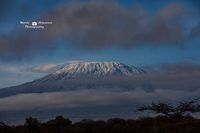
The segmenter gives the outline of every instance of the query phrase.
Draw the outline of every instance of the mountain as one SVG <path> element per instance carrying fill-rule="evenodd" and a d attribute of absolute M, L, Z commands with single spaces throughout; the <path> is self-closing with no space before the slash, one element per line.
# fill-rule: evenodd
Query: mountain
<path fill-rule="evenodd" d="M 76 63 L 71 63 L 66 65 L 49 75 L 44 77 L 44 78 L 38 80 L 44 82 L 48 81 L 61 80 L 65 80 L 74 78 L 87 77 L 93 76 L 94 77 L 114 76 L 130 76 L 138 74 L 143 74 L 147 73 L 143 70 L 137 67 L 132 66 L 123 64 L 124 63 L 116 62 L 74 62 Z"/>
<path fill-rule="evenodd" d="M 74 62 L 72 63 L 65 64 L 56 68 L 58 68 L 59 69 L 46 76 L 28 83 L 27 83 L 17 86 L 1 89 L 0 90 L 0 97 L 2 97 L 19 94 L 24 93 L 35 93 L 50 92 L 61 91 L 70 90 L 85 89 L 106 88 L 119 88 L 121 87 L 130 88 L 132 87 L 128 81 L 126 81 L 131 79 L 129 77 L 135 76 L 139 76 L 147 73 L 142 69 L 134 66 L 128 65 L 118 62 Z"/>

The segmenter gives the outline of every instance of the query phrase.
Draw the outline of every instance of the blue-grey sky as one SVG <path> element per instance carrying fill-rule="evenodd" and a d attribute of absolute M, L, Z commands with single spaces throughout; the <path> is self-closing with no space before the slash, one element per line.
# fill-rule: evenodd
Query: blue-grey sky
<path fill-rule="evenodd" d="M 0 5 L 0 23 L 1 27 L 0 32 L 0 88 L 20 84 L 34 79 L 43 75 L 37 73 L 24 71 L 30 67 L 48 64 L 57 64 L 68 61 L 75 60 L 98 61 L 117 61 L 138 66 L 154 65 L 158 66 L 162 64 L 176 64 L 186 62 L 200 64 L 200 7 L 199 9 L 200 2 L 196 0 L 112 0 L 108 1 L 104 0 L 100 1 L 94 0 L 38 0 L 31 1 L 27 0 L 1 0 Z M 52 21 L 53 25 L 45 25 L 45 29 L 26 29 L 19 21 Z"/>

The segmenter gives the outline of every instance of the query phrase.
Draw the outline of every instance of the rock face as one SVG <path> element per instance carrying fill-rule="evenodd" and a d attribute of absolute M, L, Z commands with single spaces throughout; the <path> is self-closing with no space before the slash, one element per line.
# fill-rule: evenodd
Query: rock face
<path fill-rule="evenodd" d="M 127 88 L 125 87 L 132 88 L 136 84 L 131 81 L 131 77 L 143 75 L 147 72 L 137 67 L 132 66 L 117 62 L 73 62 L 75 63 L 71 63 L 63 65 L 56 70 L 52 73 L 48 75 L 33 81 L 17 86 L 0 89 L 0 97 L 4 97 L 23 93 L 37 93 L 50 92 L 65 91 L 69 90 L 86 89 L 109 88 Z"/>

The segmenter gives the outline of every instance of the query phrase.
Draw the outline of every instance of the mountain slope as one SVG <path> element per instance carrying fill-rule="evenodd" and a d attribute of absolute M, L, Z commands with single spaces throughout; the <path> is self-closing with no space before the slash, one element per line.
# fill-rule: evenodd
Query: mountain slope
<path fill-rule="evenodd" d="M 142 69 L 121 63 L 117 62 L 77 62 L 73 63 L 67 64 L 64 65 L 54 72 L 46 76 L 28 83 L 27 83 L 17 86 L 1 89 L 0 90 L 0 97 L 2 97 L 14 95 L 24 93 L 38 93 L 47 92 L 64 91 L 69 90 L 86 89 L 107 88 L 134 88 L 130 85 L 130 78 L 129 77 L 140 75 L 144 75 L 146 72 Z M 131 82 L 131 84 L 136 84 L 134 83 Z"/>

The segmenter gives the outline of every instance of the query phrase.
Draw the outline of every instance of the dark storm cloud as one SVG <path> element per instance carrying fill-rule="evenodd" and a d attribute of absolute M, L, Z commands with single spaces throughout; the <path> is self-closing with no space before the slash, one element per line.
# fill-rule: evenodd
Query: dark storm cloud
<path fill-rule="evenodd" d="M 200 75 L 200 64 L 188 63 L 181 63 L 179 64 L 168 64 L 162 65 L 161 69 L 169 73 L 178 74 L 178 73 L 182 74 L 186 73 L 184 74 L 188 74 L 195 75 L 193 74 L 197 75 Z"/>
<path fill-rule="evenodd" d="M 15 1 L 17 0 L 1 0 L 0 3 L 0 22 L 4 24 L 5 23 L 11 23 L 12 21 L 16 21 L 13 19 L 18 18 L 18 19 L 21 18 L 26 18 L 28 16 L 32 16 L 35 10 L 35 7 L 29 2 L 25 0 Z"/>
<path fill-rule="evenodd" d="M 0 38 L 0 59 L 5 60 L 20 60 L 25 58 L 26 59 L 32 57 L 32 56 L 35 52 L 40 51 L 44 52 L 47 51 L 51 51 L 51 50 L 56 47 L 51 44 L 47 38 L 43 38 L 41 34 L 45 32 L 46 31 L 38 31 L 29 30 L 25 31 L 21 31 L 20 33 L 16 32 L 13 32 L 12 35 L 1 35 Z"/>
<path fill-rule="evenodd" d="M 156 83 L 154 84 L 166 83 L 166 86 L 169 86 L 170 83 L 171 88 L 174 88 L 176 86 L 181 89 L 198 89 L 200 85 L 199 81 L 200 75 L 200 64 L 196 64 L 191 62 L 182 62 L 184 63 L 172 64 L 163 64 L 159 66 L 154 66 L 146 67 L 147 70 L 149 70 L 149 74 L 150 73 L 148 78 L 153 81 Z M 163 86 L 165 86 L 164 84 Z"/>
<path fill-rule="evenodd" d="M 192 29 L 190 36 L 191 38 L 194 37 L 200 37 L 200 22 L 197 26 Z"/>
<path fill-rule="evenodd" d="M 176 75 L 177 74 L 190 74 L 191 76 L 194 75 L 199 75 L 200 77 L 200 64 L 191 62 L 180 62 L 182 63 L 172 64 L 162 64 L 158 66 L 147 66 L 143 68 L 145 68 L 151 72 L 156 73 L 163 73 Z"/>
<path fill-rule="evenodd" d="M 154 14 L 150 14 L 141 6 L 135 6 L 130 8 L 126 8 L 112 1 L 107 2 L 92 1 L 88 2 L 77 2 L 60 5 L 48 11 L 39 17 L 38 21 L 53 21 L 52 25 L 48 26 L 43 30 L 26 30 L 16 31 L 7 35 L 0 35 L 0 57 L 2 60 L 15 59 L 21 59 L 33 56 L 35 52 L 43 52 L 55 49 L 57 48 L 59 44 L 53 44 L 52 42 L 60 39 L 65 41 L 66 46 L 70 44 L 76 48 L 89 50 L 93 49 L 97 50 L 109 47 L 121 47 L 125 48 L 130 47 L 137 47 L 141 45 L 152 45 L 166 43 L 173 45 L 180 45 L 185 41 L 184 28 L 184 24 L 180 23 L 183 17 L 189 16 L 189 12 L 180 4 L 171 4 L 162 8 Z"/>
<path fill-rule="evenodd" d="M 102 48 L 111 46 L 128 47 L 126 46 L 135 47 L 145 42 L 156 43 L 170 43 L 174 44 L 183 41 L 184 35 L 184 26 L 180 22 L 181 18 L 188 15 L 187 10 L 182 6 L 178 4 L 171 4 L 163 8 L 156 13 L 152 17 L 142 6 L 137 6 L 127 9 L 121 6 L 116 3 L 106 3 L 93 2 L 89 3 L 81 3 L 70 5 L 61 6 L 46 14 L 45 18 L 52 19 L 57 23 L 49 32 L 49 34 L 60 35 L 65 35 L 66 40 L 85 48 Z"/>
<path fill-rule="evenodd" d="M 176 90 L 174 89 L 181 90 L 196 90 L 200 88 L 200 82 L 199 84 L 200 74 L 200 64 L 196 64 L 191 62 L 182 62 L 184 63 L 172 64 L 163 64 L 158 67 L 154 66 L 148 67 L 145 69 L 149 70 L 149 74 L 143 78 L 144 82 L 151 83 L 152 87 L 157 88 L 155 87 L 160 88 L 171 89 Z"/>

